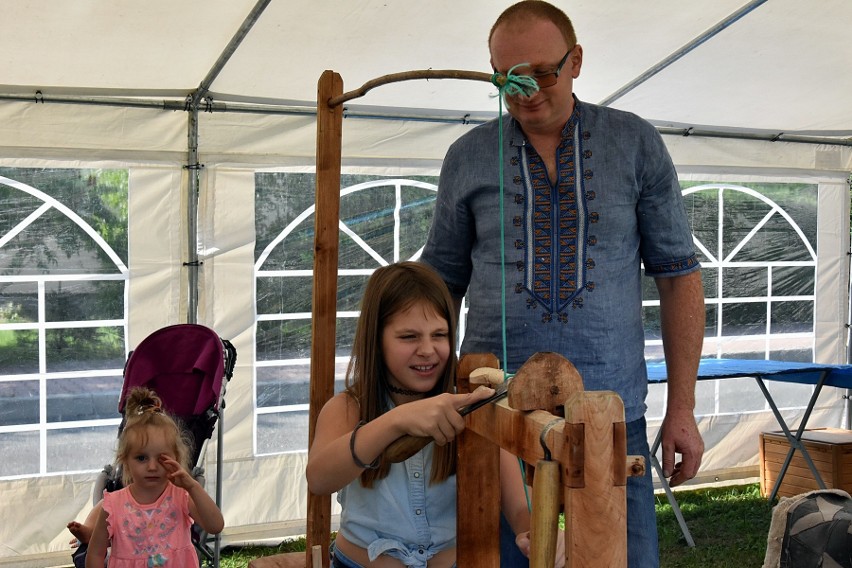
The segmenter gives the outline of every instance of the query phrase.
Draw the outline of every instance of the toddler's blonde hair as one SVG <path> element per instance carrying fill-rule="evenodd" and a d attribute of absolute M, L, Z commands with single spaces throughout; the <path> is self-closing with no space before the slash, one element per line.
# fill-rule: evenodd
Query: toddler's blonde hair
<path fill-rule="evenodd" d="M 191 442 L 186 434 L 176 420 L 166 413 L 162 406 L 162 401 L 154 390 L 144 387 L 134 387 L 127 396 L 125 404 L 125 414 L 124 425 L 119 438 L 116 456 L 116 463 L 122 467 L 122 483 L 126 488 L 132 481 L 127 463 L 133 451 L 145 446 L 148 440 L 149 428 L 159 428 L 164 432 L 166 439 L 170 444 L 175 460 L 179 462 L 184 469 L 191 472 L 189 461 Z"/>

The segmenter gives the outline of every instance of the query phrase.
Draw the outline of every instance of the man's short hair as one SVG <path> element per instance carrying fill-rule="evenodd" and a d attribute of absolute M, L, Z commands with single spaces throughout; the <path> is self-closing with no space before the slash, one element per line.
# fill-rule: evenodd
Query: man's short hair
<path fill-rule="evenodd" d="M 523 0 L 512 5 L 502 12 L 493 25 L 488 36 L 488 42 L 489 48 L 494 32 L 499 26 L 509 23 L 513 24 L 538 19 L 552 22 L 561 32 L 569 48 L 573 47 L 577 42 L 576 34 L 572 23 L 568 16 L 559 8 L 543 0 Z"/>

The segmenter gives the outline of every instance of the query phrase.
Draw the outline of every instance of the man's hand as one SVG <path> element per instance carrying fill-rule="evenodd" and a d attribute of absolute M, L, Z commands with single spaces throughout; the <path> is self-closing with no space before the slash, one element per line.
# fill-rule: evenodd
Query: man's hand
<path fill-rule="evenodd" d="M 662 425 L 662 434 L 661 438 L 663 475 L 668 478 L 670 486 L 676 486 L 696 476 L 700 467 L 704 449 L 704 443 L 697 426 L 694 416 L 691 411 L 677 411 L 673 410 L 667 412 Z M 675 454 L 681 454 L 681 462 L 675 462 Z"/>

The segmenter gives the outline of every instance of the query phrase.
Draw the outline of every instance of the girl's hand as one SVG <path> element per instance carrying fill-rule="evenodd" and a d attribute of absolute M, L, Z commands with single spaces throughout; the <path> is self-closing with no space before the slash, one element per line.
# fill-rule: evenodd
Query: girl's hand
<path fill-rule="evenodd" d="M 465 425 L 463 416 L 459 412 L 462 408 L 487 398 L 495 393 L 494 389 L 484 386 L 480 386 L 471 393 L 461 394 L 452 394 L 446 393 L 401 405 L 395 409 L 404 417 L 401 424 L 405 434 L 420 437 L 432 437 L 437 445 L 442 445 L 449 443 L 463 430 Z"/>
<path fill-rule="evenodd" d="M 565 550 L 564 531 L 560 529 L 557 534 L 557 542 L 554 565 L 555 568 L 564 568 L 565 564 Z M 531 546 L 530 535 L 530 531 L 525 531 L 527 532 L 519 533 L 516 537 L 516 544 L 522 553 L 528 558 L 529 558 Z"/>
<path fill-rule="evenodd" d="M 167 477 L 173 484 L 186 490 L 190 490 L 197 482 L 177 461 L 167 454 L 162 454 L 158 457 L 159 461 L 167 471 Z"/>
<path fill-rule="evenodd" d="M 525 557 L 529 558 L 531 545 L 530 538 L 530 531 L 526 531 L 516 535 L 516 545 Z"/>

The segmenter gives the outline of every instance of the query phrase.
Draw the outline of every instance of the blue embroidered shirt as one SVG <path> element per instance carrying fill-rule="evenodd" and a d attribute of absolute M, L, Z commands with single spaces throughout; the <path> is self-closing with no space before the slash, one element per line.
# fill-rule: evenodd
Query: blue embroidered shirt
<path fill-rule="evenodd" d="M 557 153 L 558 182 L 550 182 L 542 159 L 527 141 L 518 123 L 507 114 L 503 119 L 504 229 L 508 371 L 513 372 L 535 352 L 554 351 L 570 359 L 582 376 L 586 390 L 615 390 L 625 402 L 625 420 L 633 421 L 644 415 L 647 384 L 645 364 L 640 260 L 647 276 L 662 277 L 682 275 L 699 269 L 676 172 L 661 137 L 650 123 L 632 114 L 575 100 L 575 111 L 565 126 Z M 462 352 L 492 353 L 502 360 L 500 198 L 498 139 L 499 121 L 495 119 L 472 130 L 451 145 L 442 167 L 434 219 L 421 259 L 438 270 L 456 298 L 468 294 L 468 313 Z"/>

